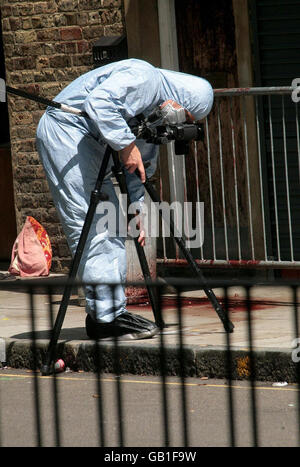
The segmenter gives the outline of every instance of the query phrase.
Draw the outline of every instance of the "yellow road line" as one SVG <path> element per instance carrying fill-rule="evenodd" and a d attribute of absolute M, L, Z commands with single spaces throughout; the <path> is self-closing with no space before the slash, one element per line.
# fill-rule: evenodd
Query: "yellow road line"
<path fill-rule="evenodd" d="M 200 382 L 194 383 L 184 382 L 184 386 L 197 387 L 202 386 L 214 388 L 229 388 L 228 384 L 216 384 Z M 292 391 L 299 391 L 298 387 L 275 387 L 255 386 L 255 390 Z M 147 381 L 132 379 L 125 379 L 121 376 L 120 378 L 123 383 L 147 384 L 158 385 L 163 385 L 162 381 Z M 71 377 L 62 376 L 61 374 L 56 376 L 59 380 L 70 381 L 87 381 L 96 380 L 96 378 L 88 378 L 82 377 L 78 378 L 70 376 Z M 0 380 L 1 382 L 1 377 L 6 378 L 35 378 L 34 374 L 22 375 L 18 374 L 14 375 L 2 373 L 0 371 Z M 236 389 L 245 389 L 249 390 L 249 386 L 232 385 L 229 387 Z M 117 380 L 114 378 L 107 378 L 101 377 L 101 382 L 114 382 Z M 164 383 L 169 386 L 181 386 L 182 382 L 168 382 Z M 46 379 L 51 379 L 54 377 L 52 375 L 48 376 L 37 375 L 38 378 L 43 380 Z"/>

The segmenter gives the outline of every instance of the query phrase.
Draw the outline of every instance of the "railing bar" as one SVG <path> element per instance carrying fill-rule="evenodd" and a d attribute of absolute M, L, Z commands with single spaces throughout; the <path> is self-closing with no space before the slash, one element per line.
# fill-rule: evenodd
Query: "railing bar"
<path fill-rule="evenodd" d="M 256 391 L 255 383 L 256 379 L 255 356 L 253 349 L 253 335 L 252 330 L 251 307 L 251 301 L 250 288 L 246 285 L 246 303 L 248 327 L 248 333 L 249 355 L 249 366 L 250 376 L 251 398 L 251 407 L 252 421 L 253 439 L 253 443 L 254 447 L 258 447 L 258 427 L 257 414 Z"/>
<path fill-rule="evenodd" d="M 179 228 L 179 232 L 183 231 L 178 227 L 184 228 L 183 229 L 187 236 L 188 236 L 189 228 L 188 226 L 192 224 L 189 223 L 189 213 L 187 201 L 188 201 L 187 196 L 187 187 L 186 168 L 185 159 L 183 156 L 183 181 L 184 191 L 183 212 L 184 216 L 183 221 L 183 225 L 179 226 L 176 227 Z M 177 219 L 180 219 L 180 216 L 177 215 Z M 178 208 L 177 204 L 176 206 L 176 210 Z"/>
<path fill-rule="evenodd" d="M 299 126 L 299 120 L 298 109 L 298 105 L 299 104 L 295 103 L 296 115 L 296 124 L 297 142 L 298 158 L 298 162 L 299 180 L 300 182 L 300 143 Z"/>
<path fill-rule="evenodd" d="M 176 297 L 177 301 L 177 308 L 179 335 L 179 357 L 180 367 L 181 389 L 182 416 L 183 428 L 183 436 L 184 446 L 187 447 L 189 446 L 188 422 L 187 409 L 187 398 L 185 380 L 185 357 L 183 344 L 182 319 L 181 294 L 179 287 L 177 289 L 177 293 Z"/>
<path fill-rule="evenodd" d="M 206 130 L 207 150 L 208 167 L 209 183 L 210 202 L 211 210 L 211 217 L 212 235 L 213 255 L 213 259 L 216 260 L 216 246 L 215 235 L 214 214 L 214 208 L 213 193 L 212 180 L 211 159 L 210 145 L 209 130 L 208 123 L 208 119 L 206 116 L 205 121 Z"/>
<path fill-rule="evenodd" d="M 269 260 L 266 261 L 262 260 L 213 260 L 201 260 L 197 259 L 195 260 L 200 266 L 210 267 L 219 266 L 233 268 L 233 267 L 246 268 L 263 268 L 293 268 L 300 269 L 300 261 L 287 261 L 279 260 L 281 261 Z M 157 261 L 158 263 L 173 264 L 179 266 L 188 264 L 186 259 L 182 259 L 178 260 L 174 258 L 169 259 L 165 259 L 158 258 Z"/>
<path fill-rule="evenodd" d="M 239 212 L 238 191 L 237 175 L 236 164 L 236 158 L 235 137 L 235 131 L 233 122 L 232 109 L 232 97 L 230 97 L 230 121 L 231 125 L 232 143 L 233 160 L 234 176 L 234 184 L 235 196 L 236 218 L 237 228 L 238 250 L 238 257 L 240 261 L 241 259 L 241 248 L 240 229 Z"/>
<path fill-rule="evenodd" d="M 105 440 L 104 417 L 104 412 L 103 408 L 104 404 L 103 396 L 104 398 L 104 393 L 102 389 L 101 374 L 101 359 L 100 344 L 99 339 L 95 339 L 95 348 L 96 372 L 97 376 L 96 381 L 96 393 L 98 396 L 98 410 L 99 426 L 98 424 L 99 430 L 99 438 L 100 446 L 103 447 L 105 446 Z M 95 286 L 93 286 L 93 296 L 95 296 Z"/>
<path fill-rule="evenodd" d="M 59 413 L 60 415 L 59 404 L 58 387 L 56 375 L 56 373 L 54 370 L 53 375 L 53 391 L 54 409 L 55 431 L 56 445 L 57 447 L 61 446 L 60 424 L 60 420 Z M 47 294 L 48 292 L 49 312 L 49 319 L 50 329 L 53 329 L 54 324 L 53 317 L 53 310 L 52 291 L 50 287 L 48 287 Z"/>
<path fill-rule="evenodd" d="M 118 415 L 118 425 L 119 443 L 119 447 L 124 447 L 124 440 L 123 417 L 122 393 L 121 382 L 121 378 L 120 357 L 118 341 L 118 337 L 115 333 L 114 338 L 114 349 L 113 362 L 116 384 L 117 403 Z M 111 285 L 112 300 L 113 306 L 113 313 L 116 318 L 115 297 L 115 285 Z"/>
<path fill-rule="evenodd" d="M 278 221 L 278 213 L 277 198 L 276 177 L 275 167 L 274 154 L 274 150 L 273 129 L 272 121 L 271 102 L 271 98 L 272 97 L 268 96 L 269 118 L 270 137 L 271 149 L 272 172 L 273 180 L 274 203 L 275 211 L 275 220 L 276 228 L 277 244 L 278 260 L 280 261 L 281 257 L 280 250 L 279 226 Z"/>
<path fill-rule="evenodd" d="M 228 397 L 228 409 L 227 413 L 229 414 L 229 425 L 230 443 L 231 447 L 235 447 L 235 424 L 233 395 L 232 380 L 233 367 L 232 362 L 231 341 L 230 337 L 230 333 L 225 333 L 226 337 L 226 367 L 227 373 Z M 224 309 L 226 314 L 227 320 L 230 320 L 229 310 L 228 293 L 228 289 L 226 286 L 224 289 Z"/>
<path fill-rule="evenodd" d="M 171 155 L 171 168 L 173 181 L 174 195 L 174 201 L 176 201 L 177 203 L 178 199 L 177 186 L 175 182 L 176 178 L 175 168 L 174 157 L 174 151 L 173 149 L 170 151 Z M 173 241 L 175 246 L 176 256 L 176 258 L 179 259 L 180 255 L 180 251 L 178 246 L 174 239 Z M 172 180 L 170 180 L 170 183 L 172 183 Z M 173 201 L 172 199 L 171 202 Z"/>
<path fill-rule="evenodd" d="M 245 96 L 243 96 L 242 99 L 243 124 L 244 130 L 245 151 L 246 167 L 247 186 L 248 200 L 249 221 L 250 225 L 250 237 L 252 257 L 252 260 L 255 260 L 254 243 L 253 229 L 252 206 L 251 198 L 250 175 L 249 165 L 248 142 L 248 137 L 246 117 L 245 104 Z"/>
<path fill-rule="evenodd" d="M 35 411 L 36 431 L 37 443 L 38 447 L 42 447 L 41 419 L 40 404 L 40 396 L 38 380 L 37 369 L 38 365 L 37 364 L 37 352 L 36 339 L 35 318 L 34 305 L 33 288 L 29 286 L 30 314 L 31 322 L 32 344 L 33 365 L 34 383 L 34 393 L 33 391 L 34 399 Z"/>
<path fill-rule="evenodd" d="M 160 286 L 158 286 L 157 303 L 160 316 L 159 322 L 161 323 L 160 332 L 160 366 L 161 370 L 162 390 L 162 400 L 164 435 L 164 446 L 167 447 L 169 446 L 169 424 L 168 409 L 167 386 L 167 382 L 166 377 L 167 373 L 166 364 L 166 356 L 164 340 L 163 322 L 162 311 L 162 299 L 161 295 L 162 291 Z"/>
<path fill-rule="evenodd" d="M 290 190 L 289 186 L 288 169 L 287 154 L 286 133 L 285 111 L 284 101 L 284 97 L 282 94 L 282 117 L 283 133 L 284 153 L 285 175 L 286 181 L 287 203 L 288 216 L 289 234 L 291 253 L 291 261 L 295 260 L 294 259 L 294 251 L 293 247 L 292 230 L 291 216 L 290 199 Z"/>
<path fill-rule="evenodd" d="M 242 88 L 234 88 L 218 89 L 214 89 L 214 96 L 217 97 L 233 96 L 260 95 L 286 94 L 292 94 L 294 87 L 282 87 L 264 87 Z"/>
<path fill-rule="evenodd" d="M 200 220 L 201 218 L 200 205 L 200 194 L 199 175 L 198 170 L 197 151 L 197 143 L 198 142 L 194 141 L 193 150 L 194 148 L 194 152 L 195 172 L 196 176 L 197 196 L 197 203 L 196 210 L 198 210 L 199 218 Z M 203 239 L 201 234 L 201 240 L 200 251 L 202 261 L 204 259 L 203 252 Z M 196 220 L 197 218 L 197 211 L 196 213 Z M 197 219 L 196 221 L 196 226 L 197 224 Z"/>
<path fill-rule="evenodd" d="M 165 233 L 165 226 L 163 220 L 161 222 L 162 244 L 163 244 L 163 254 L 164 258 L 167 258 L 166 246 Z M 163 202 L 163 186 L 162 177 L 160 177 L 160 198 Z M 156 211 L 155 209 L 155 214 L 153 215 L 156 215 Z M 151 200 L 150 201 L 151 203 Z M 152 211 L 151 212 L 152 214 Z M 155 221 L 156 223 L 156 220 Z M 159 223 L 159 220 L 158 221 Z"/>
<path fill-rule="evenodd" d="M 220 169 L 221 171 L 221 181 L 222 197 L 223 215 L 224 227 L 225 247 L 226 259 L 229 260 L 228 247 L 227 228 L 226 207 L 225 195 L 224 180 L 223 159 L 222 137 L 221 129 L 220 112 L 220 108 L 219 101 L 217 101 L 217 106 L 218 124 L 219 146 Z"/>
<path fill-rule="evenodd" d="M 100 344 L 98 338 L 95 342 L 96 364 L 96 371 L 97 375 L 96 382 L 96 389 L 98 396 L 98 407 L 99 429 L 99 438 L 100 446 L 103 447 L 106 445 L 105 437 L 104 420 L 104 415 L 103 417 L 104 412 L 103 407 L 104 407 L 104 403 L 103 399 L 104 393 L 102 389 L 101 374 L 101 359 Z"/>
<path fill-rule="evenodd" d="M 266 230 L 266 221 L 265 216 L 264 197 L 263 186 L 262 165 L 261 147 L 260 132 L 259 115 L 258 102 L 258 98 L 259 97 L 255 96 L 256 116 L 257 139 L 258 148 L 259 168 L 260 187 L 261 199 L 261 201 L 262 221 L 263 227 L 263 233 L 264 245 L 265 259 L 267 262 L 267 251 Z"/>

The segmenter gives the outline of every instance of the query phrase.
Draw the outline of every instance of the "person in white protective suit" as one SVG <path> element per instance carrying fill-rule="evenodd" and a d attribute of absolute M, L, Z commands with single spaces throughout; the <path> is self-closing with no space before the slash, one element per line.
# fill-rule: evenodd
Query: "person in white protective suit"
<path fill-rule="evenodd" d="M 114 150 L 119 152 L 121 162 L 125 168 L 130 202 L 143 201 L 145 175 L 144 162 L 150 163 L 146 170 L 148 178 L 154 173 L 159 147 L 136 139 L 128 124 L 129 120 L 139 114 L 149 115 L 157 106 L 165 107 L 173 119 L 184 110 L 186 120 L 201 120 L 210 112 L 213 101 L 213 91 L 211 85 L 204 79 L 186 74 L 157 68 L 144 61 L 135 59 L 127 59 L 94 69 L 76 79 L 57 95 L 55 100 L 85 112 L 89 118 L 67 113 L 53 107 L 48 107 L 39 122 L 36 138 L 37 147 L 54 201 L 72 254 L 75 253 L 90 202 L 90 195 L 95 186 L 107 143 Z M 159 328 L 154 323 L 126 310 L 126 299 L 124 285 L 116 287 L 113 301 L 110 286 L 100 285 L 93 287 L 85 287 L 86 301 L 86 333 L 91 338 L 103 338 L 115 335 L 137 339 L 150 337 L 156 334 Z M 121 284 L 126 281 L 126 261 L 125 238 L 121 236 L 111 236 L 105 227 L 99 232 L 99 220 L 102 214 L 96 212 L 85 247 L 78 272 L 78 278 L 87 283 L 114 283 Z M 110 176 L 110 166 L 101 190 L 107 195 L 118 211 L 118 201 Z M 138 241 L 143 246 L 145 242 L 144 234 L 141 230 Z M 134 172 L 138 169 L 140 178 Z"/>

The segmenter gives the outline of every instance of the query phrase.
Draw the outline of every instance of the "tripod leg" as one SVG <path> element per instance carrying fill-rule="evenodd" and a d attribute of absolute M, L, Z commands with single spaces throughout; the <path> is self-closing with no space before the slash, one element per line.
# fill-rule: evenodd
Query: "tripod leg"
<path fill-rule="evenodd" d="M 146 284 L 147 290 L 149 297 L 155 320 L 156 325 L 161 328 L 165 327 L 165 324 L 162 319 L 161 313 L 158 307 L 158 302 L 156 294 L 156 290 L 150 285 L 152 280 L 149 268 L 146 257 L 143 247 L 139 244 L 136 238 L 134 240 L 141 267 Z"/>
<path fill-rule="evenodd" d="M 230 333 L 233 332 L 234 326 L 232 322 L 228 318 L 226 313 L 225 313 L 212 290 L 206 286 L 206 281 L 203 275 L 201 270 L 191 254 L 190 250 L 187 249 L 183 240 L 176 231 L 176 228 L 171 218 L 169 221 L 170 225 L 170 231 L 175 240 L 186 259 L 194 272 L 200 280 L 203 286 L 203 289 L 213 306 L 223 324 L 225 330 Z M 147 179 L 144 185 L 148 192 L 153 202 L 160 203 L 160 199 L 152 185 Z"/>
<path fill-rule="evenodd" d="M 151 305 L 156 323 L 158 327 L 162 328 L 164 327 L 164 323 L 162 319 L 160 310 L 158 306 L 158 302 L 156 294 L 156 290 L 151 285 L 152 279 L 144 249 L 139 243 L 137 238 L 134 238 L 135 244 L 136 249 L 140 264 L 146 284 L 148 294 Z M 127 195 L 127 200 L 129 206 L 130 203 L 125 176 L 118 157 L 117 153 L 113 152 L 114 170 L 115 175 L 122 193 Z M 130 220 L 135 216 L 128 214 L 129 220 Z"/>
<path fill-rule="evenodd" d="M 56 346 L 64 319 L 69 301 L 73 286 L 73 282 L 76 276 L 88 235 L 98 203 L 101 199 L 105 199 L 100 190 L 106 173 L 109 160 L 111 153 L 111 149 L 108 145 L 107 147 L 94 190 L 91 194 L 91 200 L 79 241 L 75 254 L 72 260 L 67 284 L 66 284 L 58 313 L 55 322 L 51 335 L 50 341 L 48 346 L 44 363 L 42 366 L 41 371 L 42 375 L 47 375 L 52 373 L 52 364 L 54 359 Z"/>

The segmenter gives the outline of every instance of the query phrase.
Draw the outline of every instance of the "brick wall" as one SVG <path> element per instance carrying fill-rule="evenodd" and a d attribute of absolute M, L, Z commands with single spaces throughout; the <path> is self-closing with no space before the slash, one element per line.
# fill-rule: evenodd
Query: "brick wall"
<path fill-rule="evenodd" d="M 123 0 L 70 0 L 26 1 L 1 0 L 1 10 L 7 84 L 52 99 L 72 80 L 92 68 L 92 44 L 102 36 L 120 34 L 124 32 Z M 31 101 L 9 96 L 9 113 L 15 200 L 18 232 L 22 227 L 27 215 L 31 215 L 41 222 L 49 234 L 53 250 L 52 272 L 67 272 L 70 261 L 69 250 L 49 192 L 46 180 L 35 147 L 35 133 L 38 122 L 45 108 Z"/>

